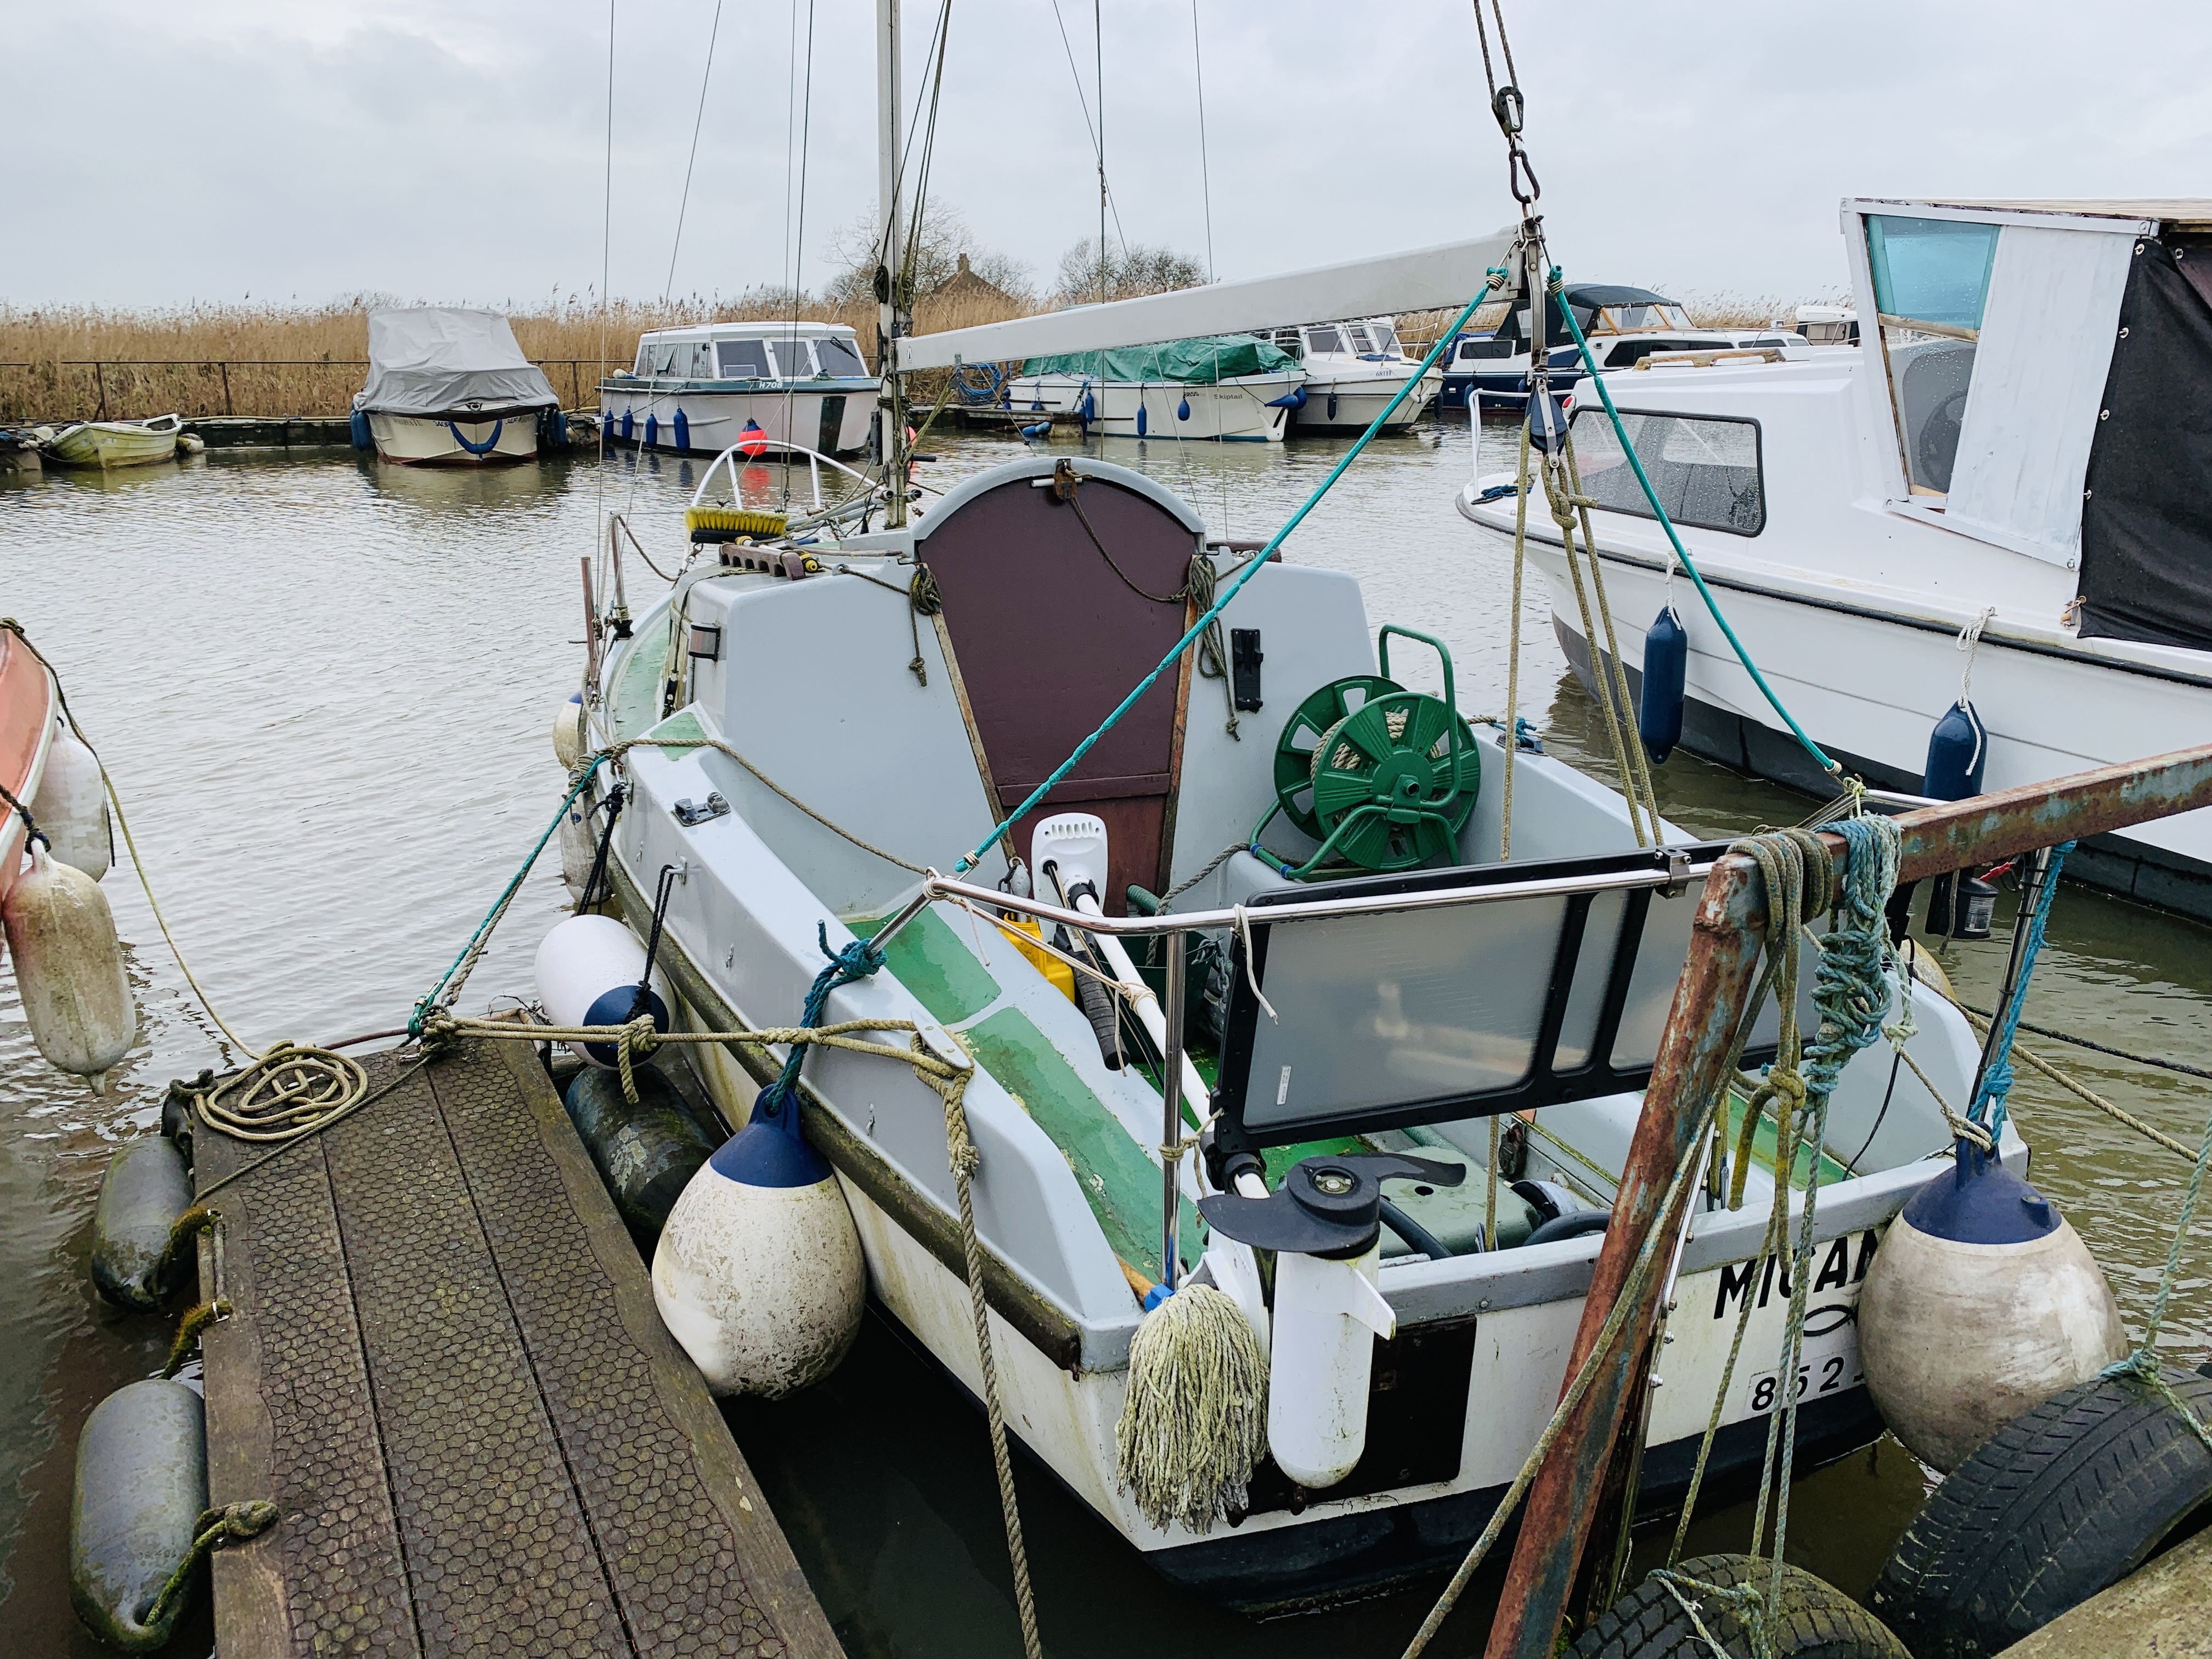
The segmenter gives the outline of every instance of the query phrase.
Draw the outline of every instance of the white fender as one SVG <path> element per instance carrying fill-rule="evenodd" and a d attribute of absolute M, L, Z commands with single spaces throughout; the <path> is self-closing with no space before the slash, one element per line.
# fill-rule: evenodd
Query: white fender
<path fill-rule="evenodd" d="M 536 957 L 534 972 L 539 999 L 550 1024 L 558 1026 L 620 1025 L 631 1018 L 635 990 L 646 971 L 644 946 L 623 923 L 610 916 L 572 915 L 555 926 L 542 940 Z M 657 1030 L 669 1030 L 672 993 L 657 970 L 648 988 L 647 1006 Z M 618 1065 L 618 1049 L 612 1042 L 570 1042 L 569 1048 L 587 1064 L 605 1067 Z"/>
<path fill-rule="evenodd" d="M 564 769 L 572 774 L 582 759 L 586 738 L 587 724 L 581 696 L 580 692 L 571 696 L 556 712 L 552 726 L 552 744 L 555 754 Z"/>
<path fill-rule="evenodd" d="M 652 1270 L 655 1301 L 665 1323 L 716 1394 L 778 1398 L 807 1386 L 835 1370 L 855 1340 L 865 1302 L 866 1264 L 849 1211 L 830 1168 L 799 1134 L 796 1109 L 777 1107 L 778 1090 L 773 1085 L 761 1094 L 751 1121 L 696 1173 L 675 1204 L 656 1247 Z"/>
<path fill-rule="evenodd" d="M 98 761 L 92 751 L 64 724 L 58 721 L 39 786 L 31 803 L 33 817 L 50 841 L 52 857 L 99 881 L 112 865 L 113 843 L 108 807 Z"/>
<path fill-rule="evenodd" d="M 106 896 L 93 878 L 33 843 L 31 866 L 21 873 L 0 913 L 15 967 L 24 1013 L 40 1054 L 59 1069 L 88 1077 L 99 1090 L 102 1074 L 123 1058 L 137 1036 L 137 1020 L 120 943 Z"/>
<path fill-rule="evenodd" d="M 2075 1230 L 2029 1184 L 1991 1162 L 1965 1172 L 1946 1171 L 1911 1199 L 1882 1239 L 1859 1299 L 1860 1354 L 1870 1391 L 1891 1431 L 1923 1461 L 1948 1474 L 2002 1425 L 2069 1387 L 2087 1380 L 2128 1352 L 2124 1328 L 2105 1277 Z"/>
<path fill-rule="evenodd" d="M 1331 1486 L 1348 1474 L 1364 1453 L 1374 1336 L 1395 1336 L 1395 1312 L 1376 1287 L 1380 1258 L 1379 1242 L 1357 1259 L 1337 1261 L 1287 1251 L 1277 1255 L 1268 1416 L 1268 1444 L 1277 1463 L 1290 1479 L 1311 1490 Z"/>

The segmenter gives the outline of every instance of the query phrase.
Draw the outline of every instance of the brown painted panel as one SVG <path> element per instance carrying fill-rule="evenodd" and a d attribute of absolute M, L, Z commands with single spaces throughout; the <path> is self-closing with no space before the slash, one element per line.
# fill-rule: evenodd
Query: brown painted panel
<path fill-rule="evenodd" d="M 1081 514 L 1056 500 L 1046 480 L 1014 479 L 969 501 L 930 529 L 921 550 L 943 595 L 943 617 L 1002 810 L 1011 810 L 1065 760 L 1174 644 L 1188 623 L 1182 591 L 1197 538 L 1170 510 L 1133 490 L 1096 477 L 1080 485 Z M 1175 787 L 1177 675 L 1171 670 L 1106 734 L 1042 808 L 1016 827 L 1014 847 L 1027 860 L 1030 822 L 1054 809 L 1089 811 L 1108 823 L 1111 865 L 1106 908 L 1119 915 L 1125 885 L 1158 881 L 1167 799 Z"/>

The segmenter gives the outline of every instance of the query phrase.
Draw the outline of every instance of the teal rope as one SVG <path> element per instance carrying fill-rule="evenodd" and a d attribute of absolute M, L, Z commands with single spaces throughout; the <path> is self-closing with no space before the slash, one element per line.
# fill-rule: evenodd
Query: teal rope
<path fill-rule="evenodd" d="M 453 963 L 428 992 L 415 1004 L 407 1025 L 409 1036 L 419 1039 L 422 1034 L 424 1019 L 440 996 L 503 914 L 548 842 L 558 830 L 565 814 L 611 756 L 604 751 L 594 756 L 582 767 L 548 826 Z"/>
<path fill-rule="evenodd" d="M 1587 374 L 1595 384 L 1618 440 L 1656 518 L 1668 538 L 1676 556 L 1739 660 L 1763 696 L 1808 753 L 1830 775 L 1841 775 L 1841 764 L 1826 755 L 1800 726 L 1765 679 L 1730 626 L 1679 537 L 1627 435 L 1571 307 L 1559 307 L 1581 354 Z M 1551 274 L 1551 292 L 1561 292 L 1560 272 L 1555 266 Z"/>
<path fill-rule="evenodd" d="M 2076 843 L 2069 841 L 2054 848 L 2034 910 L 2027 921 L 2028 932 L 2020 979 L 2010 1001 L 2002 1012 L 1996 1041 L 1984 1073 L 1981 1088 L 1967 1115 L 1974 1121 L 1987 1127 L 1994 1145 L 2006 1121 L 2008 1098 L 2014 1080 L 2009 1056 L 2025 1004 L 2033 969 L 2045 939 L 2048 918 L 2058 884 L 2058 873 L 2065 856 Z"/>
<path fill-rule="evenodd" d="M 1222 613 L 1235 597 L 1317 504 L 1417 386 L 1473 314 L 1489 296 L 1496 277 L 1480 290 L 1432 346 L 1419 368 L 1310 496 L 1242 569 L 1211 606 L 1098 726 L 1076 747 L 1073 753 L 1011 813 L 954 866 L 956 875 L 975 869 L 985 853 L 1074 769 L 1101 738 L 1115 725 Z"/>
<path fill-rule="evenodd" d="M 828 995 L 838 987 L 869 977 L 885 964 L 885 955 L 866 939 L 858 939 L 838 951 L 828 946 L 825 922 L 817 925 L 817 942 L 829 964 L 817 975 L 804 1001 L 801 1024 L 809 1029 L 819 1027 Z M 776 1079 L 761 1091 L 755 1106 L 761 1115 L 771 1118 L 778 1115 L 783 1105 L 794 1097 L 808 1044 L 794 1043 Z"/>

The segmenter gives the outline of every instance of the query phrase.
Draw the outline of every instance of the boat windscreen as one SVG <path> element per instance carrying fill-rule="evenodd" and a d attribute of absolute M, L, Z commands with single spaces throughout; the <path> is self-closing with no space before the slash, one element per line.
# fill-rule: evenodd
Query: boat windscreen
<path fill-rule="evenodd" d="M 1310 353 L 1319 355 L 1343 353 L 1346 349 L 1342 333 L 1335 327 L 1310 328 L 1306 331 L 1307 349 Z"/>
<path fill-rule="evenodd" d="M 840 337 L 824 337 L 815 340 L 816 355 L 823 373 L 832 376 L 864 379 L 868 374 L 865 364 L 852 343 Z"/>

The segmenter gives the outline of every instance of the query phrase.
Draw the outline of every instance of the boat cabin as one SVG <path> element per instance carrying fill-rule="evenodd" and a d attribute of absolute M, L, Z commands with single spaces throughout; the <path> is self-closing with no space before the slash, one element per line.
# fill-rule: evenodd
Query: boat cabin
<path fill-rule="evenodd" d="M 1267 340 L 1295 359 L 1303 362 L 1307 356 L 1327 357 L 1351 356 L 1370 361 L 1387 361 L 1404 356 L 1396 332 L 1395 317 L 1380 318 L 1255 331 L 1256 337 Z"/>
<path fill-rule="evenodd" d="M 860 355 L 854 330 L 842 325 L 759 319 L 650 331 L 641 336 L 635 361 L 629 374 L 632 378 L 695 381 L 784 381 L 827 379 L 875 381 Z"/>
<path fill-rule="evenodd" d="M 1787 323 L 1778 319 L 1775 327 L 1790 329 L 1812 344 L 1858 344 L 1860 337 L 1857 311 L 1849 307 L 1822 305 L 1800 305 Z"/>

